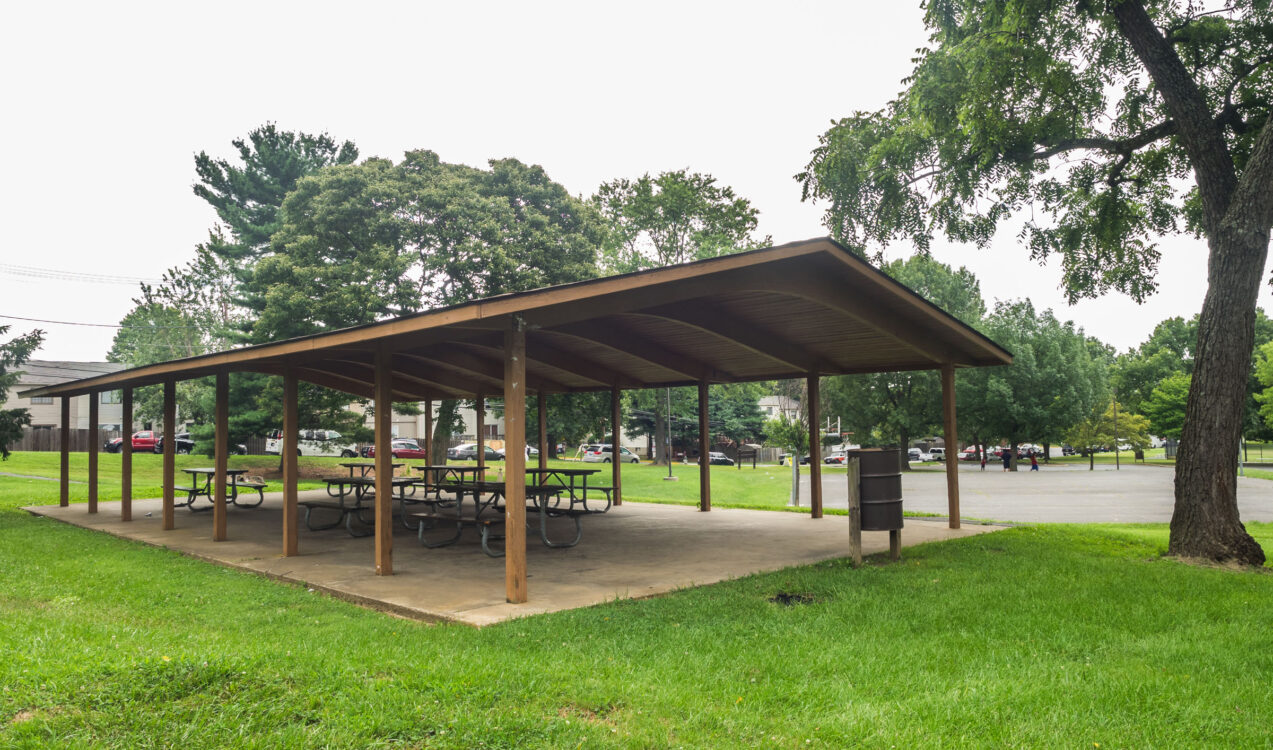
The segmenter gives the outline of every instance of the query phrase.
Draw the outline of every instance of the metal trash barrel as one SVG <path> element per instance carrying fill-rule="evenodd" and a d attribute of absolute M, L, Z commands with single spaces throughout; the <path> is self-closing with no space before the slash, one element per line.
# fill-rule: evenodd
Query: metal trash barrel
<path fill-rule="evenodd" d="M 862 449 L 850 451 L 849 455 L 860 458 L 859 486 L 861 506 L 861 530 L 898 530 L 903 528 L 902 488 L 900 467 L 901 453 L 900 449 Z"/>

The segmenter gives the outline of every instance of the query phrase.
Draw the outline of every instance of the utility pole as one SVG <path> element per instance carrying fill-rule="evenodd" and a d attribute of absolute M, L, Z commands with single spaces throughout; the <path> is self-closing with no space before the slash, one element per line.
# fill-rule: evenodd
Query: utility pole
<path fill-rule="evenodd" d="M 1114 395 L 1113 406 L 1113 424 L 1116 462 L 1116 471 L 1121 470 L 1119 446 L 1118 425 L 1118 413 L 1117 390 L 1115 385 L 1112 390 Z"/>

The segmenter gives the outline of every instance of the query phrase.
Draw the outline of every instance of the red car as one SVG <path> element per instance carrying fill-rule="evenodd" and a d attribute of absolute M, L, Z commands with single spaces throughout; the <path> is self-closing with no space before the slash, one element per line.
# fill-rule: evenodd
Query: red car
<path fill-rule="evenodd" d="M 393 458 L 410 458 L 427 459 L 428 457 L 426 453 L 415 440 L 407 439 L 394 439 L 391 443 L 391 451 Z M 367 458 L 374 458 L 375 454 L 375 448 L 373 444 L 367 452 Z"/>
<path fill-rule="evenodd" d="M 160 433 L 147 430 L 134 433 L 131 437 L 132 452 L 156 452 L 160 445 Z M 111 453 L 119 453 L 122 447 L 122 438 L 114 438 L 106 443 L 104 447 L 105 451 Z"/>

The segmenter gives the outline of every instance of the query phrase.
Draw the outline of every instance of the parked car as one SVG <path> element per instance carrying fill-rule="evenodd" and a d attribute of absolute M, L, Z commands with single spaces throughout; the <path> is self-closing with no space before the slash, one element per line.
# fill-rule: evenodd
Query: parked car
<path fill-rule="evenodd" d="M 1071 446 L 1067 444 L 1062 444 L 1061 448 L 1061 452 L 1062 456 L 1071 456 L 1076 454 L 1075 449 Z"/>
<path fill-rule="evenodd" d="M 476 460 L 477 456 L 477 447 L 476 443 L 465 443 L 450 448 L 447 452 L 447 458 L 450 460 Z M 484 456 L 486 461 L 498 461 L 503 460 L 503 456 L 497 452 L 488 445 L 484 445 Z"/>
<path fill-rule="evenodd" d="M 842 465 L 846 462 L 847 456 L 846 452 L 842 451 L 835 451 L 823 459 L 823 463 L 827 464 Z"/>
<path fill-rule="evenodd" d="M 180 454 L 188 454 L 193 452 L 196 441 L 192 439 L 189 432 L 180 432 L 175 435 L 175 453 Z M 229 453 L 233 455 L 246 455 L 247 451 L 246 445 L 242 444 L 230 445 Z M 164 436 L 161 435 L 157 440 L 154 449 L 155 453 L 163 453 Z"/>
<path fill-rule="evenodd" d="M 357 445 L 347 441 L 339 432 L 332 430 L 302 430 L 298 438 L 298 456 L 319 456 L 352 458 L 358 455 Z M 283 442 L 282 430 L 273 430 L 267 436 L 265 451 L 269 454 L 280 454 Z"/>
<path fill-rule="evenodd" d="M 402 458 L 425 459 L 428 457 L 424 449 L 420 447 L 416 440 L 401 438 L 391 440 L 391 453 L 393 458 Z M 368 448 L 366 455 L 367 458 L 375 458 L 375 446 L 373 445 Z"/>
<path fill-rule="evenodd" d="M 527 446 L 528 452 L 528 456 L 536 456 L 539 454 L 539 450 L 534 446 Z M 501 459 L 506 458 L 506 452 L 505 448 L 498 448 L 500 449 L 495 449 L 497 454 L 499 455 Z"/>
<path fill-rule="evenodd" d="M 735 462 L 725 454 L 720 452 L 709 452 L 709 465 L 722 465 L 733 466 Z"/>
<path fill-rule="evenodd" d="M 980 461 L 980 453 L 977 448 L 973 447 L 965 448 L 965 449 L 958 454 L 958 460 L 963 461 Z"/>
<path fill-rule="evenodd" d="M 598 463 L 612 463 L 612 446 L 608 444 L 586 444 L 579 447 L 583 462 Z M 620 461 L 624 463 L 639 463 L 641 459 L 626 448 L 620 446 Z"/>
<path fill-rule="evenodd" d="M 918 448 L 910 448 L 908 451 L 908 461 L 915 462 L 930 462 L 934 460 L 932 453 L 927 453 Z"/>
<path fill-rule="evenodd" d="M 789 465 L 789 461 L 791 460 L 791 454 L 780 454 L 779 459 L 779 465 Z M 810 456 L 806 455 L 802 455 L 799 460 L 800 465 L 808 465 L 810 462 Z"/>
<path fill-rule="evenodd" d="M 161 452 L 155 448 L 160 438 L 158 433 L 150 430 L 144 430 L 132 433 L 131 440 L 133 452 Z M 122 438 L 115 438 L 105 443 L 104 450 L 111 453 L 119 453 L 122 449 Z"/>
<path fill-rule="evenodd" d="M 931 461 L 945 461 L 945 452 L 944 447 L 934 447 L 930 449 Z"/>

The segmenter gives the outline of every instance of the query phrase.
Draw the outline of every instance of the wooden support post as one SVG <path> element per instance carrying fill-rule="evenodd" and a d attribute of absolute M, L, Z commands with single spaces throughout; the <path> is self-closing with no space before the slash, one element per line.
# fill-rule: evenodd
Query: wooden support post
<path fill-rule="evenodd" d="M 121 453 L 121 521 L 128 522 L 132 520 L 132 442 L 131 438 L 134 413 L 133 402 L 133 389 L 125 386 L 122 390 L 122 411 L 121 428 L 122 432 Z"/>
<path fill-rule="evenodd" d="M 617 506 L 622 504 L 621 453 L 622 417 L 621 390 L 616 386 L 611 389 L 612 452 L 612 496 L 613 504 Z"/>
<path fill-rule="evenodd" d="M 900 560 L 901 540 L 901 529 L 893 529 L 889 531 L 890 549 L 890 558 L 894 561 Z"/>
<path fill-rule="evenodd" d="M 70 424 L 70 396 L 61 396 L 60 461 L 60 495 L 59 506 L 64 507 L 69 507 L 69 482 Z"/>
<path fill-rule="evenodd" d="M 823 517 L 821 474 L 820 435 L 820 423 L 821 419 L 819 399 L 819 376 L 815 374 L 809 376 L 807 382 L 807 389 L 810 449 L 810 498 L 811 518 L 817 519 Z"/>
<path fill-rule="evenodd" d="M 95 515 L 98 511 L 98 438 L 100 434 L 99 417 L 99 408 L 100 394 L 91 391 L 88 395 L 89 403 L 89 426 L 88 465 L 88 513 Z"/>
<path fill-rule="evenodd" d="M 393 498 L 392 411 L 392 380 L 391 353 L 387 345 L 383 343 L 376 349 L 374 395 L 375 492 L 374 504 L 375 570 L 377 575 L 385 576 L 392 575 L 392 502 Z"/>
<path fill-rule="evenodd" d="M 175 529 L 175 452 L 176 416 L 175 381 L 170 380 L 163 382 L 163 433 L 164 437 L 162 465 L 163 498 L 162 503 L 162 529 L 167 530 Z"/>
<path fill-rule="evenodd" d="M 524 322 L 516 315 L 511 329 L 504 331 L 504 406 L 506 442 L 505 513 L 506 600 L 511 603 L 527 602 L 526 500 L 525 493 L 525 418 L 526 340 Z"/>
<path fill-rule="evenodd" d="M 485 440 L 484 436 L 485 428 L 485 398 L 483 393 L 478 392 L 475 397 L 475 417 L 476 427 L 475 452 L 478 468 L 477 479 L 485 480 Z"/>
<path fill-rule="evenodd" d="M 298 487 L 298 442 L 299 438 L 298 415 L 298 383 L 294 366 L 288 362 L 284 367 L 283 398 L 283 434 L 281 452 L 284 491 L 283 502 L 283 553 L 285 557 L 298 555 L 298 528 L 299 524 Z"/>
<path fill-rule="evenodd" d="M 225 541 L 227 537 L 226 474 L 228 467 L 228 372 L 217 372 L 215 378 L 214 441 L 215 439 L 213 491 L 213 541 Z"/>
<path fill-rule="evenodd" d="M 428 398 L 425 402 L 425 436 L 424 447 L 426 455 L 426 465 L 430 465 L 434 463 L 433 458 L 433 400 Z"/>
<path fill-rule="evenodd" d="M 848 510 L 850 529 L 849 533 L 851 557 L 855 568 L 862 564 L 860 473 L 860 458 L 851 455 L 846 461 Z"/>
<path fill-rule="evenodd" d="M 945 364 L 941 369 L 943 404 L 946 477 L 947 481 L 949 528 L 960 529 L 959 491 L 958 480 L 958 452 L 956 414 L 955 370 L 953 364 Z"/>
<path fill-rule="evenodd" d="M 698 384 L 698 414 L 700 445 L 699 469 L 700 473 L 700 511 L 707 512 L 711 510 L 710 475 L 710 455 L 711 439 L 708 415 L 709 397 L 708 383 L 701 380 Z"/>
<path fill-rule="evenodd" d="M 539 447 L 538 468 L 542 470 L 547 469 L 547 465 L 549 453 L 547 442 L 547 430 L 546 421 L 547 417 L 546 394 L 540 392 L 537 397 L 538 447 Z"/>

